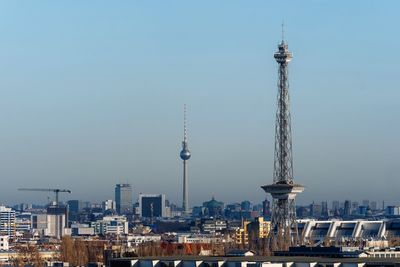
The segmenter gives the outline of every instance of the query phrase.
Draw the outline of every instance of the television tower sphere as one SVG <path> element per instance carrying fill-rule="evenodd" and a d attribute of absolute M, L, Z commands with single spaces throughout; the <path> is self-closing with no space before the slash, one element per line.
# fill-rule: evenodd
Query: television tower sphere
<path fill-rule="evenodd" d="M 186 148 L 186 144 L 182 145 L 184 146 L 181 152 L 180 153 L 180 157 L 182 160 L 186 160 L 190 159 L 191 155 L 189 150 Z"/>

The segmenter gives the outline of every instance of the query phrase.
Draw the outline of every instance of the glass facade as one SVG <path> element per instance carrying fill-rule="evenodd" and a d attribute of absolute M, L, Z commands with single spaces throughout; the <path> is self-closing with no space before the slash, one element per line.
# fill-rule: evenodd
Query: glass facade
<path fill-rule="evenodd" d="M 132 195 L 132 188 L 130 184 L 117 184 L 115 188 L 115 194 L 116 208 L 118 213 L 121 214 L 125 214 L 132 213 L 133 206 Z"/>
<path fill-rule="evenodd" d="M 141 200 L 142 204 L 141 211 L 142 217 L 152 218 L 153 217 L 162 217 L 163 213 L 162 211 L 163 207 L 162 201 L 162 197 L 161 195 L 159 196 L 143 196 Z"/>

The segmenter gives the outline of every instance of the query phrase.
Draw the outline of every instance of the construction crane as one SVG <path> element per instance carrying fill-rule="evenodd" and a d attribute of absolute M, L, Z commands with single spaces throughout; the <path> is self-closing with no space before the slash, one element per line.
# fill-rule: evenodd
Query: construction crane
<path fill-rule="evenodd" d="M 71 190 L 65 189 L 47 189 L 29 188 L 20 188 L 17 190 L 22 191 L 33 191 L 50 192 L 54 192 L 55 194 L 55 200 L 57 206 L 59 202 L 59 193 L 71 193 Z"/>

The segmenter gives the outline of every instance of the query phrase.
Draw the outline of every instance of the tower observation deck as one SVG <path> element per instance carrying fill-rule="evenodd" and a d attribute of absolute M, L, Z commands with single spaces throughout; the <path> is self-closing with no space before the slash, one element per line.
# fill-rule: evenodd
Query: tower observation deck
<path fill-rule="evenodd" d="M 275 132 L 275 144 L 274 163 L 273 184 L 262 186 L 265 192 L 271 194 L 272 198 L 271 230 L 268 238 L 269 248 L 273 250 L 286 250 L 291 246 L 298 244 L 298 233 L 296 221 L 295 200 L 296 195 L 304 190 L 303 186 L 294 182 L 293 173 L 292 143 L 291 130 L 291 120 L 289 104 L 288 64 L 292 58 L 292 53 L 288 50 L 288 46 L 283 39 L 278 46 L 278 51 L 273 55 L 279 65 L 278 76 L 278 85 L 277 106 Z"/>

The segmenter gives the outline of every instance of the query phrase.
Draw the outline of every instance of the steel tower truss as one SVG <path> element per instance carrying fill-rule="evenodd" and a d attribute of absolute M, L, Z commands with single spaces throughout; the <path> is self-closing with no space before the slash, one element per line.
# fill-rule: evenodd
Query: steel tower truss
<path fill-rule="evenodd" d="M 267 192 L 271 194 L 273 199 L 272 203 L 271 230 L 268 240 L 270 249 L 275 250 L 287 250 L 289 246 L 296 245 L 298 241 L 298 233 L 296 221 L 295 202 L 296 194 L 304 190 L 303 186 L 294 183 L 293 174 L 292 142 L 291 131 L 291 120 L 289 104 L 289 97 L 288 68 L 288 64 L 292 58 L 292 53 L 288 50 L 288 46 L 283 40 L 278 46 L 278 50 L 274 55 L 275 60 L 279 63 L 278 80 L 277 109 L 275 131 L 275 144 L 274 165 L 273 184 L 261 187 Z"/>

